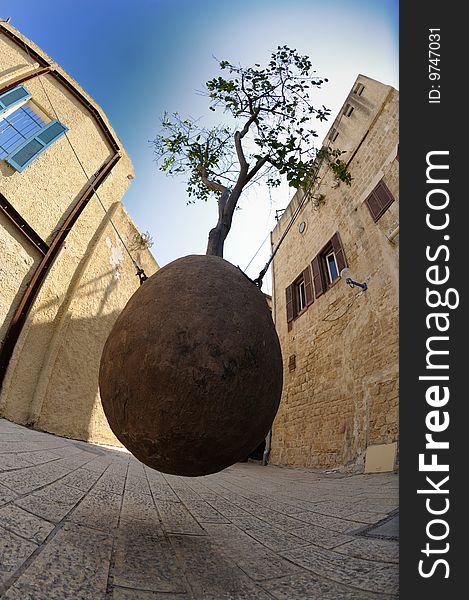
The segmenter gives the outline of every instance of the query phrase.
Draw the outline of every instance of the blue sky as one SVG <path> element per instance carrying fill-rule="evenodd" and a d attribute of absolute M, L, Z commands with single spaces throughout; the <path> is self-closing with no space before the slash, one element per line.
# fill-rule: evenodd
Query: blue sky
<path fill-rule="evenodd" d="M 80 83 L 105 111 L 134 164 L 136 177 L 123 200 L 127 210 L 141 230 L 149 232 L 154 242 L 152 251 L 161 266 L 181 256 L 204 253 L 208 232 L 215 223 L 217 212 L 215 202 L 187 206 L 184 180 L 168 178 L 158 171 L 149 142 L 157 132 L 160 118 L 165 110 L 209 118 L 206 99 L 196 94 L 204 82 L 218 73 L 214 57 L 248 65 L 265 61 L 276 46 L 286 44 L 310 56 L 318 73 L 329 78 L 327 86 L 316 95 L 317 103 L 330 107 L 335 117 L 359 72 L 398 88 L 398 2 L 394 0 L 241 0 L 171 0 L 40 0 L 0 0 L 0 18 L 11 17 L 11 24 L 35 42 Z M 275 223 L 275 210 L 286 206 L 293 192 L 285 187 L 270 200 L 267 189 L 258 188 L 243 200 L 227 240 L 225 258 L 245 269 Z M 246 272 L 255 278 L 269 256 L 268 240 Z M 330 123 L 318 130 L 322 139 Z M 268 280 L 263 290 L 270 292 Z"/>

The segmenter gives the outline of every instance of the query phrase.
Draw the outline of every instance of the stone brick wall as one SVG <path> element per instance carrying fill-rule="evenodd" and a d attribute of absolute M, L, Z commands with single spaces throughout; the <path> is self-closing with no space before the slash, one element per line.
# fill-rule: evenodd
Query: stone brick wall
<path fill-rule="evenodd" d="M 308 197 L 273 262 L 273 313 L 282 348 L 284 367 L 284 386 L 282 400 L 272 431 L 271 463 L 320 468 L 351 464 L 362 466 L 366 449 L 369 445 L 389 443 L 398 440 L 398 242 L 398 134 L 398 92 L 390 87 L 360 75 L 355 83 L 365 85 L 361 95 L 354 93 L 355 85 L 344 104 L 355 108 L 347 118 L 341 110 L 332 127 L 340 133 L 332 145 L 346 151 L 343 157 L 348 163 L 353 179 L 351 187 L 335 181 L 330 171 L 321 170 L 319 182 Z M 287 324 L 286 290 L 321 251 L 337 231 L 339 233 L 347 264 L 355 281 L 368 281 L 368 288 L 364 293 L 357 287 L 351 288 L 340 278 Z M 395 200 L 375 223 L 365 201 L 381 179 Z M 283 233 L 304 194 L 297 192 L 271 236 L 273 246 Z M 298 229 L 301 222 L 307 224 L 302 234 Z"/>

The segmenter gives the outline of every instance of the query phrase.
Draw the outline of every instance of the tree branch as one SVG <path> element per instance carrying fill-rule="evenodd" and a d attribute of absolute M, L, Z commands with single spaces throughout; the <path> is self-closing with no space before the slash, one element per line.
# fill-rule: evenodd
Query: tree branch
<path fill-rule="evenodd" d="M 250 127 L 256 120 L 260 111 L 259 107 L 254 110 L 241 131 L 236 131 L 234 134 L 235 147 L 238 158 L 240 165 L 240 176 L 245 177 L 243 176 L 247 175 L 249 166 L 245 157 L 241 141 L 244 136 L 248 133 Z"/>
<path fill-rule="evenodd" d="M 258 107 L 252 112 L 251 116 L 248 120 L 239 134 L 240 134 L 240 138 L 242 138 L 248 133 L 249 129 L 253 122 L 255 122 L 258 117 L 260 111 L 260 107 Z"/>
<path fill-rule="evenodd" d="M 215 191 L 224 192 L 228 189 L 223 185 L 211 180 L 208 178 L 206 169 L 202 165 L 198 165 L 197 170 L 201 180 L 208 189 Z"/>
<path fill-rule="evenodd" d="M 241 138 L 242 136 L 240 132 L 236 131 L 234 135 L 235 147 L 239 162 L 240 166 L 240 175 L 246 174 L 249 166 L 246 160 L 243 150 L 241 142 Z"/>
<path fill-rule="evenodd" d="M 256 175 L 269 159 L 269 156 L 264 156 L 258 160 L 254 166 L 251 170 L 247 175 L 247 182 L 248 182 Z"/>

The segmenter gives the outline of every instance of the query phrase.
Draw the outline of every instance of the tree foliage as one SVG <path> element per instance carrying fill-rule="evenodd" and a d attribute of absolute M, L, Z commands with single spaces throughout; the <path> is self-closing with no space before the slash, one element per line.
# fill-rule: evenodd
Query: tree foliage
<path fill-rule="evenodd" d="M 317 174 L 319 162 L 325 160 L 330 166 L 338 180 L 350 185 L 351 177 L 337 150 L 316 147 L 317 134 L 312 127 L 314 120 L 325 121 L 331 113 L 325 106 L 313 106 L 310 96 L 312 91 L 319 88 L 327 79 L 316 76 L 309 58 L 286 46 L 279 46 L 265 68 L 258 64 L 247 68 L 222 59 L 218 65 L 223 74 L 208 81 L 203 92 L 209 99 L 209 108 L 213 111 L 222 110 L 228 115 L 223 118 L 223 124 L 205 128 L 197 119 L 180 117 L 177 113 L 165 114 L 162 120 L 162 130 L 153 141 L 154 149 L 161 170 L 170 175 L 186 174 L 189 201 L 206 200 L 212 193 L 217 196 L 219 207 L 219 219 L 216 227 L 210 232 L 207 253 L 222 255 L 224 240 L 231 226 L 232 217 L 241 193 L 247 187 L 263 178 L 268 187 L 277 187 L 283 175 L 292 187 L 307 189 Z"/>

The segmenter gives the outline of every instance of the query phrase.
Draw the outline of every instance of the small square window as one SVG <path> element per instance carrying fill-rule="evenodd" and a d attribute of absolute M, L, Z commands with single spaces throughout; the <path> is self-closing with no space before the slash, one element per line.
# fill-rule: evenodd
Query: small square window
<path fill-rule="evenodd" d="M 350 117 L 354 110 L 354 107 L 351 105 L 347 103 L 344 109 L 343 113 L 345 117 Z"/>
<path fill-rule="evenodd" d="M 353 93 L 359 96 L 361 96 L 365 88 L 364 84 L 358 83 L 355 87 L 353 91 Z"/>
<path fill-rule="evenodd" d="M 333 128 L 330 133 L 329 136 L 329 138 L 331 142 L 335 142 L 339 135 L 339 131 L 338 133 L 337 129 Z"/>

